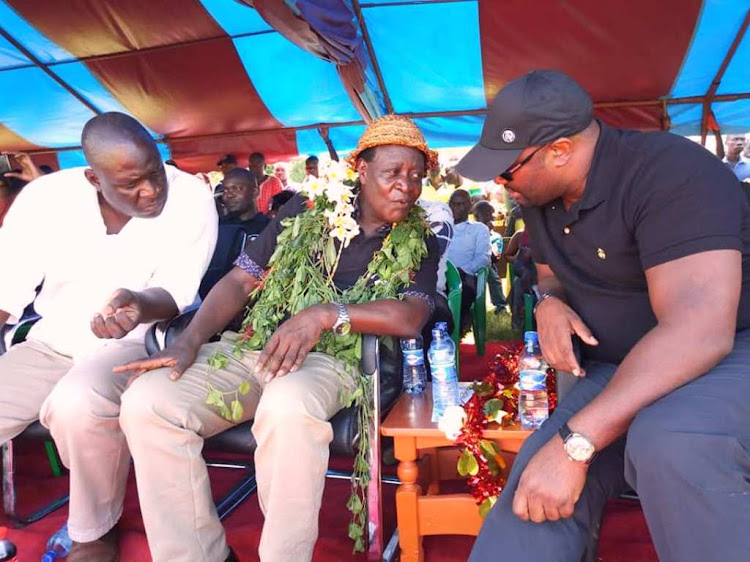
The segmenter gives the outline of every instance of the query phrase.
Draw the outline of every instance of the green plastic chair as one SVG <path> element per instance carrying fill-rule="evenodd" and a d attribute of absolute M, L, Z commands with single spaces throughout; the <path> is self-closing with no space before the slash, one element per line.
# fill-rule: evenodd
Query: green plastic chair
<path fill-rule="evenodd" d="M 479 269 L 476 275 L 477 284 L 476 297 L 471 309 L 473 333 L 478 355 L 483 356 L 485 351 L 487 315 L 486 305 L 487 281 L 489 273 L 489 266 Z"/>
<path fill-rule="evenodd" d="M 453 329 L 451 335 L 456 347 L 456 369 L 459 370 L 459 346 L 461 337 L 460 335 L 461 313 L 462 283 L 460 275 L 456 267 L 450 261 L 446 261 L 446 275 L 447 299 L 453 322 Z"/>

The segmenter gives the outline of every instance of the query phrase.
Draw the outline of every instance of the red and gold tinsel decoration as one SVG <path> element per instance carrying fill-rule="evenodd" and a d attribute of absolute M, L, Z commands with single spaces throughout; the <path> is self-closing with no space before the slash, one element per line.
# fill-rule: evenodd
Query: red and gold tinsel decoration
<path fill-rule="evenodd" d="M 458 465 L 458 473 L 466 477 L 472 495 L 480 508 L 480 513 L 483 517 L 494 504 L 503 488 L 505 481 L 503 471 L 505 464 L 498 447 L 493 441 L 482 438 L 483 432 L 500 411 L 507 413 L 500 422 L 504 428 L 516 422 L 518 411 L 518 391 L 516 387 L 518 380 L 518 365 L 523 346 L 523 342 L 509 342 L 505 351 L 496 354 L 489 363 L 489 372 L 485 378 L 473 385 L 473 395 L 463 406 L 467 416 L 456 443 L 464 446 Z M 556 376 L 553 369 L 549 369 L 547 379 L 548 396 L 550 412 L 555 408 L 557 400 L 556 387 Z"/>

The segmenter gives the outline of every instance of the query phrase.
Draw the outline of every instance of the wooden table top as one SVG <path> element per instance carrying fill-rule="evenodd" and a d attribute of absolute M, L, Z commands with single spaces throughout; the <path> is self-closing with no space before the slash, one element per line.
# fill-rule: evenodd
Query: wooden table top
<path fill-rule="evenodd" d="M 425 391 L 419 395 L 402 394 L 386 418 L 381 427 L 382 434 L 388 436 L 408 436 L 445 438 L 437 423 L 431 421 L 432 407 L 433 403 L 431 383 L 427 383 Z M 526 439 L 533 431 L 522 429 L 516 424 L 503 428 L 492 422 L 484 432 L 484 437 L 494 439 L 511 438 Z"/>

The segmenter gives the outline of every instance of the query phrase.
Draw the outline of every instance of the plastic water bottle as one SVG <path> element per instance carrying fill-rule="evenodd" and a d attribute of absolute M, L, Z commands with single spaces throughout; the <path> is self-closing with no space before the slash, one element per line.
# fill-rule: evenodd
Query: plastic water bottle
<path fill-rule="evenodd" d="M 432 419 L 433 423 L 439 421 L 448 406 L 459 405 L 458 378 L 455 366 L 455 346 L 452 340 L 438 327 L 432 329 L 432 341 L 428 353 L 432 379 L 433 404 Z"/>
<path fill-rule="evenodd" d="M 524 333 L 524 349 L 519 361 L 519 419 L 523 429 L 537 429 L 549 417 L 549 409 L 546 379 L 547 365 L 540 350 L 537 332 L 529 331 Z"/>
<path fill-rule="evenodd" d="M 41 562 L 50 562 L 67 557 L 72 547 L 72 541 L 68 533 L 67 521 L 61 528 L 50 537 L 47 543 L 46 550 L 41 559 Z"/>
<path fill-rule="evenodd" d="M 0 561 L 5 562 L 18 562 L 18 558 L 16 557 L 17 551 L 16 547 L 11 541 L 7 539 L 8 529 L 5 527 L 0 527 Z"/>
<path fill-rule="evenodd" d="M 421 336 L 413 339 L 401 339 L 401 346 L 403 357 L 403 366 L 402 370 L 403 378 L 403 386 L 406 393 L 411 394 L 419 394 L 425 391 L 426 383 L 426 369 L 424 359 L 423 342 Z"/>

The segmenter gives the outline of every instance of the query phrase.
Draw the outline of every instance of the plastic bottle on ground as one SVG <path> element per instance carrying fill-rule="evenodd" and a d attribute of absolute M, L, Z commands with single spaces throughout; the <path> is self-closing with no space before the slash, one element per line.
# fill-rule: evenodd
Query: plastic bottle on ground
<path fill-rule="evenodd" d="M 46 550 L 41 559 L 41 562 L 52 562 L 67 557 L 72 547 L 72 539 L 69 537 L 67 521 L 59 530 L 50 537 L 47 543 Z"/>
<path fill-rule="evenodd" d="M 17 550 L 14 544 L 7 538 L 8 530 L 6 527 L 0 527 L 0 562 L 18 562 L 17 554 Z"/>

